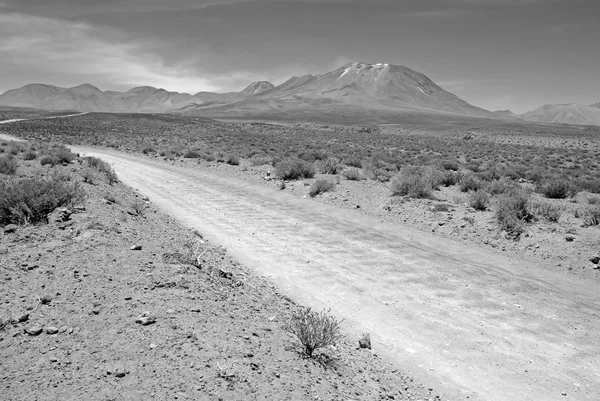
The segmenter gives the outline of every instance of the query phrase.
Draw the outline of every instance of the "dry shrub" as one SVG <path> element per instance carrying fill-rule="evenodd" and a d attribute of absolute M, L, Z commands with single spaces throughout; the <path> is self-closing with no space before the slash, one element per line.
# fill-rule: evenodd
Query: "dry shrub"
<path fill-rule="evenodd" d="M 201 157 L 201 155 L 199 152 L 191 150 L 189 150 L 185 152 L 183 156 L 185 158 L 196 158 L 196 159 Z"/>
<path fill-rule="evenodd" d="M 460 188 L 461 192 L 476 191 L 482 188 L 483 186 L 482 182 L 473 174 L 472 173 L 468 173 L 463 176 L 460 181 Z"/>
<path fill-rule="evenodd" d="M 318 171 L 323 174 L 338 174 L 343 170 L 343 166 L 337 158 L 329 158 L 324 160 L 316 162 L 315 164 Z"/>
<path fill-rule="evenodd" d="M 496 218 L 501 229 L 507 232 L 507 233 L 515 238 L 519 238 L 521 234 L 525 231 L 525 224 L 533 218 L 529 210 L 529 203 L 530 197 L 528 193 L 519 190 L 517 191 L 513 191 L 499 196 L 496 203 Z"/>
<path fill-rule="evenodd" d="M 109 184 L 111 185 L 118 182 L 118 178 L 115 172 L 109 164 L 101 159 L 96 157 L 91 156 L 84 159 L 88 166 L 105 175 L 108 180 Z"/>
<path fill-rule="evenodd" d="M 343 176 L 348 180 L 357 181 L 363 180 L 364 178 L 360 170 L 356 168 L 349 168 L 343 170 L 342 175 Z"/>
<path fill-rule="evenodd" d="M 284 330 L 296 336 L 300 341 L 303 347 L 303 351 L 308 357 L 312 357 L 315 350 L 332 345 L 334 345 L 342 339 L 340 323 L 335 317 L 329 315 L 330 310 L 318 313 L 311 310 L 311 308 L 307 308 L 294 313 L 291 318 L 284 327 Z"/>
<path fill-rule="evenodd" d="M 558 205 L 555 205 L 548 202 L 536 200 L 530 202 L 529 209 L 532 214 L 536 216 L 544 219 L 551 222 L 558 222 L 562 214 L 564 208 Z"/>
<path fill-rule="evenodd" d="M 548 198 L 553 199 L 564 199 L 573 195 L 574 191 L 574 187 L 569 181 L 565 180 L 552 180 L 544 183 L 539 186 L 538 191 Z"/>
<path fill-rule="evenodd" d="M 314 197 L 320 194 L 325 192 L 332 191 L 335 189 L 335 183 L 328 180 L 322 179 L 315 181 L 312 185 L 309 191 L 309 196 Z"/>
<path fill-rule="evenodd" d="M 16 172 L 18 168 L 18 163 L 16 159 L 11 155 L 8 155 L 0 157 L 0 174 L 9 175 L 14 175 Z"/>
<path fill-rule="evenodd" d="M 390 186 L 393 195 L 408 196 L 412 198 L 432 198 L 432 189 L 438 189 L 444 175 L 438 170 L 430 166 L 425 167 L 421 166 L 403 166 L 398 174 L 393 179 Z"/>
<path fill-rule="evenodd" d="M 398 171 L 396 166 L 383 160 L 375 158 L 370 158 L 362 162 L 362 167 L 367 177 L 373 180 L 384 182 L 390 181 L 394 174 Z"/>
<path fill-rule="evenodd" d="M 286 180 L 295 180 L 305 178 L 310 178 L 314 177 L 315 173 L 315 168 L 311 163 L 295 158 L 287 158 L 276 163 L 275 168 L 275 172 L 277 176 L 281 179 Z"/>
<path fill-rule="evenodd" d="M 226 163 L 230 165 L 234 165 L 236 166 L 240 164 L 240 160 L 238 156 L 236 155 L 228 155 L 226 159 Z"/>
<path fill-rule="evenodd" d="M 481 211 L 485 211 L 489 207 L 490 201 L 490 195 L 485 191 L 481 190 L 473 191 L 469 197 L 469 205 L 476 210 Z"/>
<path fill-rule="evenodd" d="M 600 225 L 600 205 L 590 205 L 582 208 L 580 215 L 583 221 L 583 225 L 587 227 L 592 226 L 596 226 Z"/>
<path fill-rule="evenodd" d="M 507 178 L 503 178 L 494 180 L 485 184 L 485 190 L 492 195 L 498 195 L 518 189 L 518 186 L 514 182 Z"/>
<path fill-rule="evenodd" d="M 71 207 L 84 201 L 87 196 L 78 184 L 62 180 L 55 175 L 48 179 L 35 178 L 0 180 L 0 225 L 15 224 L 33 224 L 46 221 L 49 214 L 58 207 Z"/>

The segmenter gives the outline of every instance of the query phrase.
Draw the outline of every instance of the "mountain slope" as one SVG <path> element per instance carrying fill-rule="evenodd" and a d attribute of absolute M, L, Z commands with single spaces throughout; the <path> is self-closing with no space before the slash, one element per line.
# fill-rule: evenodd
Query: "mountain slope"
<path fill-rule="evenodd" d="M 589 125 L 593 125 L 600 126 L 600 108 L 595 105 L 588 106 L 579 104 L 559 104 L 557 105 L 545 105 L 537 109 L 521 115 L 520 117 L 528 121 L 536 122 L 568 124 Z"/>
<path fill-rule="evenodd" d="M 337 111 L 362 115 L 390 115 L 401 113 L 420 111 L 425 112 L 440 112 L 482 117 L 495 117 L 492 113 L 469 104 L 451 93 L 444 90 L 424 75 L 406 67 L 383 64 L 352 63 L 320 76 L 295 77 L 270 90 L 227 105 L 201 109 L 193 107 L 186 108 L 185 113 L 209 116 L 266 116 L 271 115 L 284 116 L 287 112 L 291 115 L 314 115 L 320 113 L 333 113 Z"/>

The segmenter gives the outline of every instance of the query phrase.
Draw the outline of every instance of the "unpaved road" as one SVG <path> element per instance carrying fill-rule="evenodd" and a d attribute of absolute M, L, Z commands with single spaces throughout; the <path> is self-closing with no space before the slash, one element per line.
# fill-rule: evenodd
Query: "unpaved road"
<path fill-rule="evenodd" d="M 76 152 L 102 158 L 112 164 L 122 181 L 150 197 L 153 202 L 186 224 L 226 247 L 239 259 L 270 279 L 294 299 L 306 305 L 331 308 L 333 313 L 346 319 L 346 328 L 353 334 L 367 329 L 374 337 L 376 350 L 397 362 L 401 368 L 415 374 L 452 399 L 508 400 L 597 400 L 600 393 L 600 298 L 596 285 L 543 269 L 532 262 L 508 258 L 485 249 L 436 238 L 405 226 L 387 224 L 349 210 L 341 210 L 306 199 L 299 199 L 275 190 L 203 171 L 187 169 L 113 151 L 73 147 Z"/>

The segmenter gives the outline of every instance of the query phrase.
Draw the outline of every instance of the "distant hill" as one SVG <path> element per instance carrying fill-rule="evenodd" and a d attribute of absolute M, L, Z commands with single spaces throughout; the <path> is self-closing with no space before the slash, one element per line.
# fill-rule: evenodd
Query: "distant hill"
<path fill-rule="evenodd" d="M 600 103 L 592 105 L 569 104 L 545 105 L 537 109 L 521 115 L 520 117 L 528 121 L 536 122 L 568 124 L 591 125 L 600 126 Z"/>
<path fill-rule="evenodd" d="M 134 88 L 126 92 L 108 91 L 104 92 L 92 85 L 85 84 L 71 88 L 62 88 L 50 85 L 40 84 L 30 84 L 18 89 L 10 90 L 0 96 L 0 106 L 24 107 L 48 110 L 73 110 L 85 112 L 138 112 L 143 113 L 166 112 L 184 108 L 190 105 L 196 106 L 221 105 L 242 100 L 256 93 L 261 93 L 273 87 L 270 83 L 262 81 L 252 84 L 241 92 L 222 93 L 202 92 L 192 95 L 185 93 L 172 92 L 148 86 Z"/>
<path fill-rule="evenodd" d="M 507 109 L 508 110 L 497 110 L 493 112 L 493 114 L 500 118 L 504 119 L 517 120 L 521 119 L 518 115 Z"/>
<path fill-rule="evenodd" d="M 294 77 L 278 86 L 266 91 L 226 105 L 208 107 L 204 105 L 187 107 L 182 111 L 187 114 L 214 117 L 241 117 L 297 119 L 309 119 L 325 115 L 336 115 L 343 117 L 371 120 L 379 120 L 407 113 L 448 113 L 481 117 L 495 117 L 491 112 L 471 105 L 453 94 L 444 90 L 424 75 L 406 67 L 387 64 L 352 63 L 323 75 Z"/>

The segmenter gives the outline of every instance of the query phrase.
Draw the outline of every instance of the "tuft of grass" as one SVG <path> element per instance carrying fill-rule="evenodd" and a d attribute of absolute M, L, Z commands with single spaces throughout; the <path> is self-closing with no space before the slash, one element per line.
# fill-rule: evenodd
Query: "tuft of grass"
<path fill-rule="evenodd" d="M 580 215 L 583 221 L 583 226 L 587 227 L 592 226 L 596 226 L 600 225 L 600 205 L 590 205 L 585 207 L 580 211 Z"/>
<path fill-rule="evenodd" d="M 403 166 L 400 171 L 392 180 L 390 187 L 393 196 L 408 196 L 412 198 L 424 198 L 428 199 L 432 197 L 432 189 L 438 189 L 443 177 L 442 173 L 433 167 L 413 166 Z"/>
<path fill-rule="evenodd" d="M 317 162 L 317 167 L 320 173 L 325 174 L 336 174 L 340 173 L 343 169 L 343 165 L 340 163 L 339 159 L 330 157 L 322 161 Z"/>
<path fill-rule="evenodd" d="M 191 150 L 187 150 L 183 155 L 184 158 L 201 158 L 201 154 L 198 152 Z"/>
<path fill-rule="evenodd" d="M 486 191 L 480 190 L 476 190 L 471 193 L 469 197 L 469 205 L 476 210 L 481 211 L 486 211 L 490 204 L 490 195 Z"/>
<path fill-rule="evenodd" d="M 315 168 L 311 163 L 295 158 L 288 158 L 282 160 L 275 164 L 275 172 L 278 177 L 283 180 L 294 180 L 306 178 L 310 178 L 314 177 L 315 173 Z"/>
<path fill-rule="evenodd" d="M 332 191 L 335 189 L 335 183 L 328 180 L 322 179 L 315 181 L 312 185 L 309 191 L 309 196 L 314 197 L 322 193 Z"/>
<path fill-rule="evenodd" d="M 540 217 L 550 222 L 558 222 L 562 214 L 563 208 L 561 206 L 552 204 L 548 202 L 539 200 L 541 201 L 531 201 L 529 207 L 530 212 L 537 217 Z"/>
<path fill-rule="evenodd" d="M 482 182 L 473 174 L 472 173 L 468 173 L 463 176 L 460 181 L 460 188 L 461 192 L 476 191 L 482 188 L 483 186 Z"/>
<path fill-rule="evenodd" d="M 564 199 L 573 195 L 574 193 L 574 187 L 569 181 L 565 180 L 551 180 L 543 183 L 539 186 L 538 191 L 548 198 L 553 199 Z"/>
<path fill-rule="evenodd" d="M 533 217 L 529 210 L 529 204 L 530 198 L 529 194 L 523 191 L 513 191 L 499 196 L 496 203 L 496 219 L 501 229 L 505 231 L 510 235 L 517 239 L 525 230 L 527 222 L 531 221 Z"/>
<path fill-rule="evenodd" d="M 227 164 L 236 166 L 240 164 L 240 161 L 239 156 L 233 154 L 227 156 L 226 161 Z"/>
<path fill-rule="evenodd" d="M 101 159 L 91 156 L 93 157 L 86 157 L 84 160 L 88 166 L 105 175 L 108 180 L 109 184 L 111 185 L 118 182 L 118 176 L 110 165 L 106 162 Z"/>
<path fill-rule="evenodd" d="M 356 168 L 347 168 L 349 169 L 344 169 L 342 172 L 342 176 L 344 176 L 347 180 L 358 181 L 363 180 L 364 178 L 360 170 Z"/>
<path fill-rule="evenodd" d="M 296 336 L 303 346 L 303 352 L 307 357 L 312 357 L 315 350 L 337 344 L 342 338 L 340 323 L 335 317 L 329 315 L 330 310 L 318 313 L 311 310 L 311 308 L 307 308 L 294 313 L 291 318 L 284 327 L 284 330 Z"/>
<path fill-rule="evenodd" d="M 33 224 L 46 221 L 49 214 L 58 207 L 71 207 L 84 201 L 87 196 L 78 184 L 62 180 L 55 175 L 48 178 L 5 179 L 0 181 L 0 225 L 15 224 Z"/>
<path fill-rule="evenodd" d="M 24 160 L 28 161 L 37 159 L 38 155 L 35 151 L 30 151 L 32 150 L 25 152 L 23 155 L 23 160 Z"/>
<path fill-rule="evenodd" d="M 16 172 L 18 168 L 18 163 L 16 159 L 11 155 L 9 154 L 10 155 L 1 156 L 0 159 L 0 174 L 9 175 L 14 175 Z"/>

